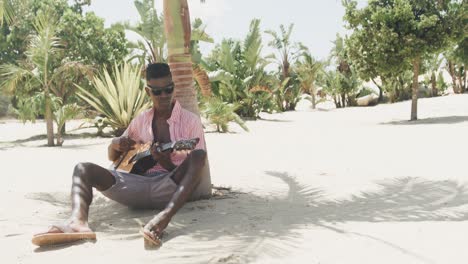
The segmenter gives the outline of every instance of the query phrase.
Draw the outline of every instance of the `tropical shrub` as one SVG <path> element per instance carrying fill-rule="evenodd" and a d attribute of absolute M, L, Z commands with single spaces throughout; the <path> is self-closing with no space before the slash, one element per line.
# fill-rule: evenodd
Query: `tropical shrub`
<path fill-rule="evenodd" d="M 79 91 L 78 96 L 86 102 L 97 111 L 104 116 L 104 122 L 112 127 L 114 135 L 121 135 L 130 123 L 132 119 L 145 110 L 151 107 L 151 105 L 145 93 L 143 86 L 143 82 L 140 77 L 141 66 L 125 63 L 119 66 L 115 65 L 113 71 L 104 70 L 101 75 L 93 78 L 93 85 L 98 95 L 97 97 L 78 85 Z"/>
<path fill-rule="evenodd" d="M 251 22 L 249 32 L 243 42 L 230 39 L 223 40 L 221 44 L 216 46 L 210 55 L 205 61 L 203 67 L 209 71 L 208 75 L 212 86 L 211 88 L 214 96 L 218 97 L 223 101 L 231 104 L 235 103 L 239 105 L 236 109 L 236 113 L 241 116 L 247 118 L 257 118 L 260 111 L 272 111 L 269 103 L 272 99 L 272 92 L 268 85 L 268 75 L 264 69 L 269 63 L 266 59 L 261 56 L 262 44 L 261 34 L 259 25 L 261 20 L 255 19 Z M 263 87 L 260 91 L 257 87 Z"/>
<path fill-rule="evenodd" d="M 235 112 L 235 111 L 240 105 L 232 104 L 223 101 L 216 97 L 210 97 L 203 105 L 201 111 L 204 116 L 213 124 L 217 126 L 217 132 L 229 132 L 229 122 L 234 122 L 241 126 L 245 131 L 249 131 L 244 122 Z"/>

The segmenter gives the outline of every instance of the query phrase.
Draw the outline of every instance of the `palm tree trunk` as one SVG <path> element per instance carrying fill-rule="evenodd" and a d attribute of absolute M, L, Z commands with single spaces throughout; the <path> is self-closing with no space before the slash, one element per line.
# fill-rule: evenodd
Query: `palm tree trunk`
<path fill-rule="evenodd" d="M 316 109 L 316 93 L 314 84 L 312 83 L 309 89 L 310 94 L 312 98 L 312 109 Z"/>
<path fill-rule="evenodd" d="M 458 85 L 457 83 L 457 79 L 455 71 L 455 66 L 453 62 L 452 61 L 448 61 L 448 69 L 449 73 L 451 76 L 452 80 L 453 92 L 455 93 L 459 93 Z"/>
<path fill-rule="evenodd" d="M 433 97 L 437 96 L 438 94 L 436 80 L 435 72 L 432 72 L 431 77 L 432 94 Z"/>
<path fill-rule="evenodd" d="M 461 69 L 463 68 L 463 65 L 460 65 L 459 75 L 458 73 L 457 78 L 458 76 L 459 89 L 460 93 L 464 93 L 465 91 L 465 81 L 463 80 L 464 78 L 466 81 L 466 71 Z M 463 79 L 462 80 L 462 77 L 461 72 L 465 72 L 464 73 Z"/>
<path fill-rule="evenodd" d="M 466 66 L 465 64 L 463 65 L 464 69 L 464 73 L 463 84 L 463 91 L 464 93 L 467 89 L 467 75 L 466 70 Z"/>
<path fill-rule="evenodd" d="M 163 0 L 165 35 L 166 35 L 168 51 L 168 63 L 170 66 L 172 75 L 175 85 L 175 97 L 184 108 L 199 115 L 198 105 L 194 86 L 192 64 L 190 49 L 191 31 L 189 10 L 187 0 Z M 211 196 L 211 180 L 208 160 L 204 169 L 202 178 L 198 186 L 190 198 L 194 199 L 207 198 Z"/>
<path fill-rule="evenodd" d="M 48 140 L 47 146 L 54 146 L 54 137 L 53 124 L 52 115 L 51 104 L 49 96 L 49 90 L 47 86 L 45 88 L 45 116 L 47 135 L 47 142 Z"/>
<path fill-rule="evenodd" d="M 190 47 L 191 32 L 189 11 L 188 7 L 187 0 L 164 0 L 164 21 L 168 50 L 168 59 L 176 89 L 175 93 L 175 97 L 185 109 L 198 114 L 198 106 L 196 98 L 196 92 L 194 88 L 193 74 Z"/>
<path fill-rule="evenodd" d="M 411 121 L 417 120 L 417 107 L 418 91 L 419 85 L 418 81 L 419 73 L 420 61 L 419 57 L 418 57 L 414 59 L 413 64 L 413 77 L 412 96 L 411 116 Z"/>

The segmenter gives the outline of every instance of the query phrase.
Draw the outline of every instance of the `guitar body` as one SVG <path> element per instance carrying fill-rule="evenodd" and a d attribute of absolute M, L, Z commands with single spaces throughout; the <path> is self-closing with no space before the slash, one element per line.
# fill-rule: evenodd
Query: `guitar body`
<path fill-rule="evenodd" d="M 149 169 L 155 166 L 158 163 L 152 158 L 151 151 L 151 147 L 153 146 L 153 142 L 148 142 L 144 144 L 136 144 L 134 149 L 122 154 L 113 164 L 114 169 L 135 174 L 142 175 Z M 165 143 L 157 147 L 160 152 L 170 151 L 177 150 L 193 150 L 198 143 L 200 138 L 193 138 L 195 139 L 183 140 L 173 142 Z"/>
<path fill-rule="evenodd" d="M 139 161 L 135 160 L 136 155 L 140 153 L 149 152 L 152 145 L 152 141 L 147 143 L 143 144 L 136 144 L 134 149 L 129 151 L 128 152 L 121 155 L 121 157 L 115 161 L 113 165 L 116 170 L 118 169 L 119 170 L 132 173 L 136 170 L 140 171 L 140 172 L 142 173 L 135 173 L 138 174 L 143 174 L 145 171 L 141 172 L 141 170 L 144 169 L 140 166 L 139 165 L 140 169 L 133 169 L 135 165 L 138 165 Z M 147 161 L 149 157 L 151 161 L 152 160 L 151 155 L 146 157 Z M 157 163 L 153 160 L 154 166 Z M 149 167 L 148 168 L 148 169 L 152 167 L 153 166 Z"/>

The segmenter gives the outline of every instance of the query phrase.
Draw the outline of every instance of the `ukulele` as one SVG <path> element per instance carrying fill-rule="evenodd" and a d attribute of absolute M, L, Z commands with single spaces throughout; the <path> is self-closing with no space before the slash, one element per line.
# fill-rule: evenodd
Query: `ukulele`
<path fill-rule="evenodd" d="M 157 162 L 153 158 L 151 154 L 151 149 L 156 142 L 148 142 L 143 144 L 135 144 L 134 149 L 123 153 L 113 164 L 114 170 L 119 170 L 130 173 L 135 174 L 143 175 L 147 170 L 155 166 Z M 162 144 L 157 146 L 157 151 L 162 152 L 178 150 L 193 150 L 198 143 L 200 138 L 192 138 L 194 139 L 183 140 L 172 142 Z"/>

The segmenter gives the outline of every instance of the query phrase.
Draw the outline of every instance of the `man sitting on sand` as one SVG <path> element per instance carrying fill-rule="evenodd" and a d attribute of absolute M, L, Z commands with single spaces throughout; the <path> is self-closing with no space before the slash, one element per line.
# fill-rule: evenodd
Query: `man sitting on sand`
<path fill-rule="evenodd" d="M 145 89 L 153 104 L 152 109 L 143 112 L 134 119 L 122 136 L 113 139 L 108 148 L 108 156 L 111 161 L 115 161 L 125 152 L 133 148 L 135 143 L 158 142 L 159 144 L 186 139 L 199 138 L 200 140 L 193 151 L 160 152 L 155 146 L 151 150 L 152 157 L 158 163 L 141 175 L 133 174 L 104 168 L 92 163 L 79 163 L 74 170 L 72 180 L 72 211 L 70 219 L 63 224 L 51 226 L 47 232 L 34 235 L 32 242 L 38 246 L 73 242 L 84 239 L 96 239 L 95 233 L 88 227 L 88 217 L 89 207 L 93 198 L 93 187 L 109 198 L 127 206 L 138 208 L 163 209 L 140 230 L 146 242 L 159 247 L 161 234 L 177 211 L 185 204 L 200 181 L 206 161 L 205 143 L 202 125 L 198 116 L 182 108 L 180 104 L 173 98 L 174 85 L 169 66 L 163 63 L 155 63 L 148 66 L 146 72 L 147 85 Z"/>

